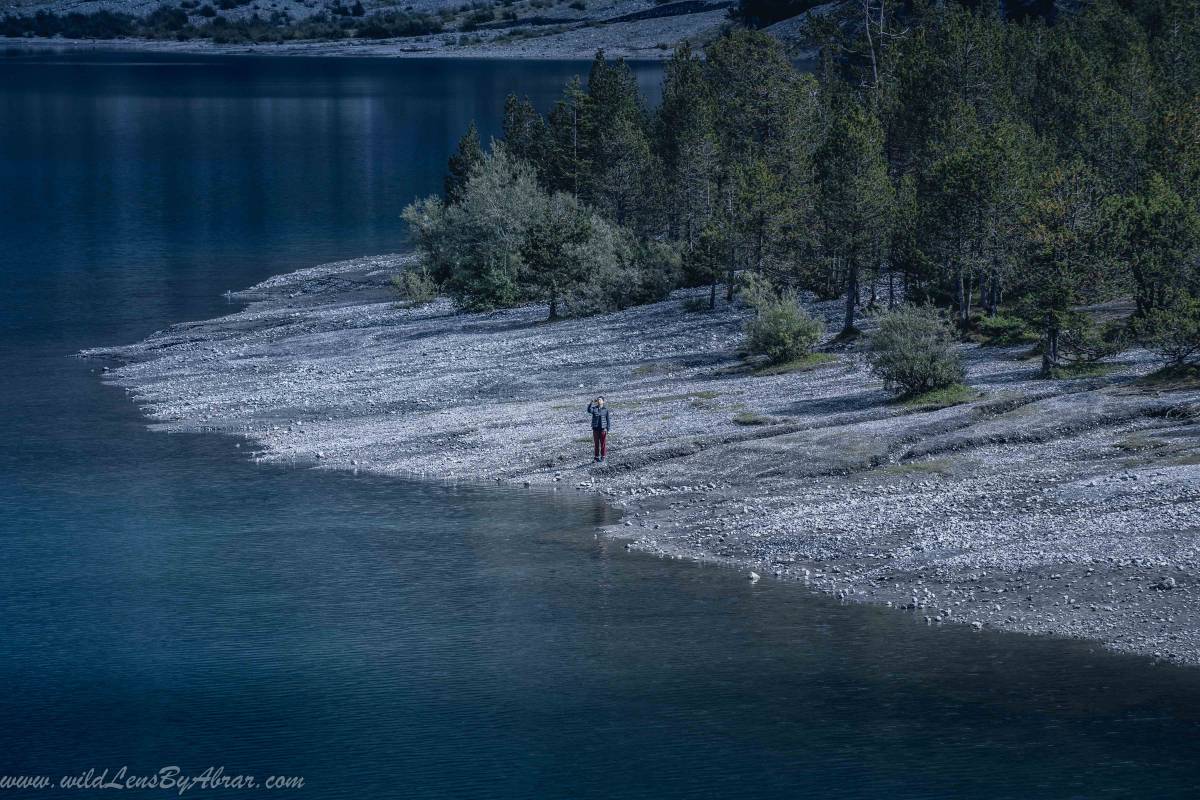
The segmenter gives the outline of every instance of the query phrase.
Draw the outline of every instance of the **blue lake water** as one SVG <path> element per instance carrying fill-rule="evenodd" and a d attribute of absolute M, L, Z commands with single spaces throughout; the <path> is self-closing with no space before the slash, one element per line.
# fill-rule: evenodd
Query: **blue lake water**
<path fill-rule="evenodd" d="M 194 789 L 185 796 L 343 798 L 1013 798 L 1195 798 L 1200 792 L 1200 672 L 1101 653 L 1088 644 L 924 627 L 897 613 L 839 604 L 769 580 L 751 586 L 739 572 L 630 555 L 592 532 L 611 513 L 594 499 L 491 487 L 424 485 L 253 465 L 229 437 L 150 434 L 122 391 L 101 384 L 92 365 L 67 356 L 82 347 L 132 341 L 170 323 L 227 312 L 221 293 L 286 270 L 405 246 L 398 215 L 409 198 L 438 189 L 446 155 L 471 118 L 495 134 L 505 92 L 527 93 L 544 108 L 583 63 L 242 58 L 8 51 L 0 57 L 0 634 L 0 775 L 62 775 L 94 770 L 146 775 L 173 764 L 192 774 L 223 765 L 227 774 L 304 776 L 304 789 L 274 792 Z M 0 789 L 0 798 L 105 796 L 103 791 Z M 648 88 L 660 73 L 648 65 L 638 70 Z M 161 788 L 121 796 L 169 797 Z"/>

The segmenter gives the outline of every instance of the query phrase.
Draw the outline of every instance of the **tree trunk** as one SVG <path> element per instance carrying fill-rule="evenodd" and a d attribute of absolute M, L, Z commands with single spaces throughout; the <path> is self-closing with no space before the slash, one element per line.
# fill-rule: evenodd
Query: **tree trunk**
<path fill-rule="evenodd" d="M 549 320 L 553 321 L 558 319 L 558 300 L 556 287 L 552 287 L 551 289 L 549 301 Z"/>
<path fill-rule="evenodd" d="M 579 117 L 577 107 L 573 107 L 572 112 L 572 174 L 574 194 L 578 197 L 580 194 L 579 177 L 580 173 L 579 160 L 578 132 L 579 126 Z"/>
<path fill-rule="evenodd" d="M 965 329 L 965 316 L 964 311 L 966 303 L 965 293 L 966 293 L 963 269 L 960 265 L 956 270 L 956 302 L 960 328 Z"/>
<path fill-rule="evenodd" d="M 863 6 L 865 29 L 870 56 L 873 81 L 872 86 L 876 89 L 879 85 L 879 80 L 877 60 L 874 41 L 871 30 L 871 10 L 869 0 L 863 0 Z M 881 4 L 881 17 L 882 15 L 882 2 Z M 882 38 L 882 29 L 880 35 Z"/>
<path fill-rule="evenodd" d="M 1051 376 L 1055 367 L 1057 367 L 1057 355 L 1059 335 L 1059 331 L 1057 323 L 1048 315 L 1046 323 L 1046 338 L 1042 363 L 1042 376 L 1047 378 Z"/>
<path fill-rule="evenodd" d="M 851 259 L 847 271 L 847 286 L 845 316 L 845 322 L 842 335 L 850 335 L 854 330 L 855 311 L 858 301 L 858 266 L 856 260 Z"/>
<path fill-rule="evenodd" d="M 764 242 L 765 236 L 764 230 L 765 224 L 759 224 L 758 229 L 756 243 L 756 256 L 755 254 L 756 273 L 762 276 L 764 269 L 764 252 L 765 246 Z"/>
<path fill-rule="evenodd" d="M 730 246 L 727 279 L 726 299 L 727 303 L 731 303 L 734 297 L 736 276 L 735 245 L 731 241 Z"/>
<path fill-rule="evenodd" d="M 714 278 L 711 283 L 710 287 L 709 308 L 711 310 L 715 309 L 717 288 L 718 281 Z"/>

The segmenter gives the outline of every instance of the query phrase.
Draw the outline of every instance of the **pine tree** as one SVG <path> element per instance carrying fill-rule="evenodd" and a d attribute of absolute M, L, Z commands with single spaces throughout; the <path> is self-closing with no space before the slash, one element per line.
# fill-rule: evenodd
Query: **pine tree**
<path fill-rule="evenodd" d="M 715 111 L 711 88 L 705 80 L 703 62 L 693 54 L 689 45 L 685 42 L 677 49 L 666 67 L 663 85 L 663 98 L 654 121 L 655 150 L 662 165 L 668 235 L 689 247 L 694 244 L 714 212 L 719 164 L 715 125 Z"/>
<path fill-rule="evenodd" d="M 503 131 L 505 144 L 510 154 L 540 168 L 547 156 L 549 134 L 545 120 L 537 111 L 528 97 L 519 98 L 514 94 L 510 94 L 506 97 L 503 124 Z"/>
<path fill-rule="evenodd" d="M 709 308 L 714 310 L 716 303 L 716 289 L 726 262 L 726 256 L 728 245 L 724 231 L 713 222 L 709 222 L 699 231 L 691 245 L 685 252 L 685 268 L 695 281 L 709 285 Z"/>
<path fill-rule="evenodd" d="M 1137 316 L 1143 316 L 1175 305 L 1181 296 L 1200 291 L 1200 270 L 1196 261 L 1200 255 L 1200 217 L 1194 205 L 1181 198 L 1162 177 L 1156 174 L 1151 177 L 1144 192 L 1105 199 L 1103 209 L 1105 254 L 1128 269 L 1132 278 Z"/>
<path fill-rule="evenodd" d="M 461 192 L 469 177 L 472 170 L 483 161 L 484 157 L 476 125 L 472 120 L 466 132 L 461 138 L 454 153 L 450 157 L 448 163 L 448 172 L 444 180 L 444 197 L 447 204 L 457 204 L 461 198 Z"/>
<path fill-rule="evenodd" d="M 719 213 L 730 230 L 729 271 L 745 268 L 795 275 L 811 248 L 810 234 L 814 207 L 813 153 L 819 140 L 820 120 L 817 85 L 812 78 L 800 76 L 792 67 L 778 42 L 764 34 L 741 30 L 721 39 L 708 49 L 704 72 L 714 101 L 719 160 L 717 175 Z M 732 293 L 734 283 L 731 276 L 727 290 Z"/>
<path fill-rule="evenodd" d="M 761 159 L 753 159 L 750 163 L 736 168 L 733 179 L 736 215 L 736 229 L 745 257 L 745 266 L 759 274 L 778 271 L 775 258 L 784 240 L 783 229 L 793 208 L 785 192 L 782 178 Z"/>
<path fill-rule="evenodd" d="M 816 158 L 820 183 L 821 244 L 826 268 L 834 274 L 846 297 L 843 336 L 854 333 L 855 313 L 860 301 L 860 279 L 863 271 L 886 260 L 894 205 L 894 196 L 884 156 L 882 127 L 877 117 L 862 105 L 848 102 L 836 109 L 825 140 Z"/>
<path fill-rule="evenodd" d="M 1147 168 L 1168 182 L 1172 188 L 1180 197 L 1192 200 L 1193 206 L 1200 210 L 1200 96 L 1174 102 L 1165 105 L 1154 122 L 1149 147 L 1149 163 Z"/>
<path fill-rule="evenodd" d="M 624 60 L 609 64 L 600 50 L 594 59 L 588 78 L 585 123 L 582 129 L 584 150 L 589 167 L 587 178 L 578 189 L 580 198 L 597 209 L 601 214 L 620 225 L 634 223 L 640 215 L 645 178 L 651 162 L 648 122 L 635 76 Z"/>
<path fill-rule="evenodd" d="M 1049 378 L 1060 365 L 1060 340 L 1065 330 L 1080 322 L 1076 309 L 1081 304 L 1103 298 L 1112 289 L 1115 277 L 1111 270 L 1112 262 L 1104 258 L 1099 241 L 1100 228 L 1098 180 L 1084 162 L 1078 158 L 1068 164 L 1057 166 L 1048 172 L 1027 211 L 1024 222 L 1027 240 L 1027 257 L 1021 288 L 1023 294 L 1020 310 L 1029 322 L 1042 331 L 1043 349 L 1042 375 Z"/>
<path fill-rule="evenodd" d="M 562 97 L 554 106 L 549 119 L 549 150 L 546 161 L 547 182 L 552 190 L 571 192 L 579 196 L 588 178 L 592 166 L 588 150 L 589 130 L 589 100 L 580 80 L 576 75 L 566 86 Z"/>
<path fill-rule="evenodd" d="M 574 285 L 586 279 L 579 261 L 573 257 L 572 249 L 580 246 L 587 242 L 592 233 L 589 214 L 572 195 L 557 192 L 547 204 L 544 213 L 529 226 L 520 248 L 523 264 L 523 282 L 531 287 L 533 295 L 548 304 L 548 320 L 555 320 L 559 317 L 561 299 Z"/>
<path fill-rule="evenodd" d="M 774 166 L 782 166 L 799 133 L 789 126 L 797 100 L 794 94 L 799 78 L 778 41 L 766 34 L 752 31 L 736 31 L 712 44 L 707 50 L 706 75 L 714 96 L 718 135 L 727 164 L 744 164 L 756 157 L 764 158 Z"/>
<path fill-rule="evenodd" d="M 1026 199 L 1032 166 L 1024 144 L 1030 133 L 1008 122 L 986 127 L 980 124 L 972 107 L 960 105 L 939 130 L 939 143 L 932 148 L 932 160 L 921 177 L 918 193 L 918 241 L 925 254 L 940 266 L 951 295 L 960 327 L 966 328 L 971 315 L 973 294 L 977 289 L 993 314 L 1015 252 L 1019 247 L 1019 237 L 1014 222 Z"/>
<path fill-rule="evenodd" d="M 723 274 L 731 300 L 739 270 L 846 300 L 844 331 L 852 333 L 864 283 L 874 304 L 881 276 L 887 275 L 889 306 L 899 294 L 893 277 L 903 275 L 905 295 L 956 309 L 959 324 L 968 325 L 975 307 L 995 315 L 1003 300 L 1042 330 L 1049 374 L 1065 352 L 1091 347 L 1079 303 L 1127 291 L 1135 297 L 1140 321 L 1154 317 L 1156 342 L 1188 340 L 1200 287 L 1200 28 L 1194 0 L 1095 0 L 1047 25 L 1009 21 L 996 0 L 950 3 L 863 0 L 832 11 L 821 31 L 821 65 L 815 76 L 799 74 L 778 42 L 763 33 L 736 29 L 708 45 L 704 60 L 682 45 L 667 65 L 660 108 L 648 114 L 632 70 L 597 53 L 586 82 L 574 79 L 545 119 L 526 100 L 510 95 L 505 104 L 503 152 L 485 157 L 473 125 L 450 160 L 443 202 L 431 198 L 410 207 L 410 227 L 437 280 L 445 280 L 463 307 L 489 307 L 541 297 L 555 314 L 586 313 L 663 296 L 678 280 L 677 252 L 683 252 L 688 282 L 709 285 L 711 300 Z M 587 281 L 571 273 L 586 263 Z"/>

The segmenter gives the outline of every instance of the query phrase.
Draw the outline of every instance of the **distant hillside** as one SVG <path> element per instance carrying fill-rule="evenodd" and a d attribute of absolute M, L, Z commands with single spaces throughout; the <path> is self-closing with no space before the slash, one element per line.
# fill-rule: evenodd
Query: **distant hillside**
<path fill-rule="evenodd" d="M 38 40 L 144 40 L 155 49 L 212 49 L 335 54 L 478 56 L 526 58 L 588 58 L 601 48 L 613 57 L 663 59 L 682 41 L 700 50 L 733 23 L 762 29 L 786 44 L 794 58 L 815 56 L 815 43 L 805 35 L 810 19 L 832 16 L 844 30 L 853 30 L 862 16 L 858 0 L 528 0 L 166 0 L 9 0 L 0 6 L 0 36 Z M 1065 7 L 1077 7 L 1081 0 L 1001 0 L 1008 16 L 1053 18 Z"/>
<path fill-rule="evenodd" d="M 10 0 L 0 7 L 0 33 L 8 37 L 39 39 L 148 39 L 174 49 L 189 49 L 190 45 L 284 45 L 283 50 L 303 50 L 320 41 L 329 49 L 375 53 L 547 57 L 591 56 L 600 47 L 616 56 L 643 58 L 666 57 L 675 45 L 685 40 L 700 48 L 729 24 L 730 0 L 681 0 L 663 3 L 652 0 L 471 0 L 223 0 L 143 0 Z"/>

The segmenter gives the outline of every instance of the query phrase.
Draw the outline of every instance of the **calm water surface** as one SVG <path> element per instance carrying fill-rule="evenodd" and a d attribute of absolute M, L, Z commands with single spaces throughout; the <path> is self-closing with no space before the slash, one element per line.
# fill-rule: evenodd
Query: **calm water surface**
<path fill-rule="evenodd" d="M 119 54 L 9 52 L 0 58 L 0 437 L 0 775 L 81 773 L 90 768 L 149 774 L 168 764 L 195 773 L 216 765 L 233 774 L 305 776 L 303 790 L 261 794 L 315 798 L 542 797 L 1194 798 L 1200 788 L 1200 673 L 1094 652 L 1088 645 L 921 627 L 899 614 L 839 605 L 769 581 L 751 586 L 736 572 L 626 555 L 591 532 L 609 513 L 592 499 L 490 488 L 419 485 L 252 465 L 231 438 L 150 434 L 121 390 L 101 385 L 90 365 L 65 356 L 84 346 L 132 341 L 175 321 L 224 313 L 221 293 L 285 270 L 404 246 L 398 214 L 409 198 L 437 189 L 448 150 L 473 117 L 486 135 L 496 132 L 503 93 L 521 91 L 545 107 L 581 64 L 173 57 Z M 0 797 L 103 797 L 98 791 L 0 792 Z M 242 797 L 256 793 L 196 789 L 187 796 Z M 651 86 L 658 68 L 639 71 Z"/>

